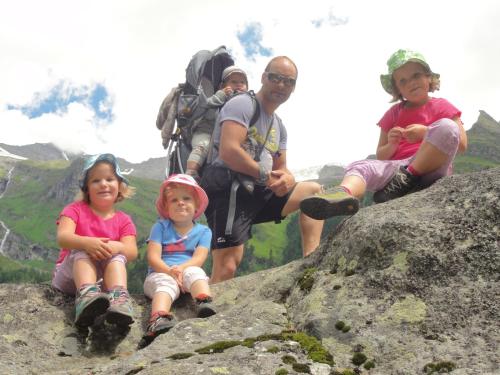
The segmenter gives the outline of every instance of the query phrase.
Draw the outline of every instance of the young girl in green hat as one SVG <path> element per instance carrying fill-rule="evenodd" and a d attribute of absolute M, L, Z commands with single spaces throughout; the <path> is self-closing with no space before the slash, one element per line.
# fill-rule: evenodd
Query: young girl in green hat
<path fill-rule="evenodd" d="M 440 178 L 451 173 L 451 166 L 457 151 L 464 152 L 467 146 L 467 137 L 460 118 L 461 112 L 445 99 L 432 97 L 428 94 L 440 88 L 439 74 L 433 72 L 423 56 L 419 53 L 409 50 L 398 50 L 388 59 L 388 73 L 380 76 L 382 86 L 393 98 L 392 102 L 396 102 L 379 121 L 380 135 L 376 153 L 377 160 L 363 160 L 352 163 L 346 167 L 346 172 L 340 185 L 325 193 L 305 198 L 300 205 L 302 212 L 315 219 L 323 219 L 340 215 L 351 215 L 357 212 L 360 199 L 367 190 L 374 192 L 374 202 L 380 203 L 403 196 L 420 187 L 428 186 Z"/>

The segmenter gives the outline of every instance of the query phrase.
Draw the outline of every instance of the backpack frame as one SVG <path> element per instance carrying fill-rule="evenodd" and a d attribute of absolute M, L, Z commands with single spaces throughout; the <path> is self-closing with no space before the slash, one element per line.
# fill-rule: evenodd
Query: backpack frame
<path fill-rule="evenodd" d="M 223 70 L 229 66 L 234 65 L 234 61 L 225 46 L 221 46 L 212 51 L 202 50 L 193 55 L 186 69 L 186 81 L 173 88 L 161 104 L 156 122 L 157 127 L 161 132 L 163 146 L 167 151 L 167 161 L 165 171 L 166 177 L 174 173 L 185 173 L 187 160 L 191 150 L 191 142 L 193 125 L 204 116 L 208 109 L 207 99 L 217 91 L 221 83 Z M 202 167 L 199 172 L 202 175 Z"/>

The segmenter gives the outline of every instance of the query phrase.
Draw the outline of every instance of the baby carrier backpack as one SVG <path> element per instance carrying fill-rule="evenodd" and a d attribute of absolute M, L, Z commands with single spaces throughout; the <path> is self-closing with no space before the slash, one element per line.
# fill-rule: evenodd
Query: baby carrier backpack
<path fill-rule="evenodd" d="M 161 130 L 162 142 L 163 146 L 167 151 L 167 161 L 165 171 L 166 177 L 175 173 L 185 173 L 187 161 L 192 149 L 191 142 L 193 130 L 209 109 L 207 101 L 220 87 L 223 69 L 234 64 L 234 60 L 223 45 L 213 51 L 203 50 L 198 52 L 193 56 L 186 69 L 186 81 L 173 88 L 163 101 L 160 107 L 156 122 L 157 128 Z M 243 186 L 246 190 L 251 191 L 254 185 L 253 178 L 233 172 L 226 168 L 229 178 L 227 182 L 231 189 L 229 200 L 230 212 L 226 226 L 226 233 L 231 234 L 236 202 L 236 193 L 239 187 Z M 210 173 L 203 177 L 203 172 L 213 160 L 214 140 L 212 135 L 206 164 L 198 172 L 201 178 L 201 185 L 205 188 L 204 182 L 211 179 Z M 258 121 L 260 113 L 260 107 L 253 91 L 246 92 L 252 98 L 253 108 L 253 113 L 249 126 L 253 126 Z M 252 155 L 259 158 L 261 150 L 257 155 Z"/>
<path fill-rule="evenodd" d="M 221 46 L 212 51 L 201 50 L 192 57 L 186 69 L 186 81 L 173 88 L 163 101 L 160 107 L 156 122 L 157 128 L 161 130 L 163 148 L 167 149 L 167 162 L 165 171 L 166 177 L 174 173 L 185 173 L 187 160 L 191 150 L 191 142 L 194 125 L 201 119 L 209 109 L 207 105 L 207 99 L 217 91 L 220 85 L 223 70 L 229 66 L 234 65 L 234 61 L 225 47 Z M 198 173 L 202 174 L 202 168 Z"/>

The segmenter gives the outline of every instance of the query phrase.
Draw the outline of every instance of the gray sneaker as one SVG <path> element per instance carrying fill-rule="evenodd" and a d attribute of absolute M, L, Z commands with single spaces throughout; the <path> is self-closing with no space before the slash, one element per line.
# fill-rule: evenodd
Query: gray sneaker
<path fill-rule="evenodd" d="M 358 199 L 347 193 L 340 187 L 334 187 L 334 188 L 323 193 L 308 197 L 304 199 L 300 202 L 300 208 L 301 212 L 314 219 L 319 220 L 327 219 L 334 216 L 351 215 L 355 214 L 359 208 L 359 203 Z"/>
<path fill-rule="evenodd" d="M 205 318 L 213 315 L 217 313 L 215 307 L 212 302 L 212 298 L 211 297 L 207 297 L 203 299 L 199 299 L 197 298 L 195 299 L 196 303 L 196 307 L 197 317 L 201 318 Z"/>
<path fill-rule="evenodd" d="M 111 324 L 115 324 L 121 326 L 128 326 L 134 322 L 133 315 L 133 309 L 130 301 L 130 297 L 128 291 L 122 288 L 117 288 L 109 292 L 109 297 L 110 305 L 107 311 L 106 317 L 106 321 Z"/>
<path fill-rule="evenodd" d="M 176 325 L 177 321 L 172 314 L 159 314 L 151 319 L 147 328 L 146 336 L 153 337 L 153 338 L 168 331 Z"/>
<path fill-rule="evenodd" d="M 96 317 L 105 313 L 109 306 L 109 302 L 108 295 L 101 292 L 100 287 L 97 283 L 95 284 L 89 284 L 77 292 L 77 297 L 75 301 L 75 325 L 82 327 L 87 327 L 92 325 Z"/>

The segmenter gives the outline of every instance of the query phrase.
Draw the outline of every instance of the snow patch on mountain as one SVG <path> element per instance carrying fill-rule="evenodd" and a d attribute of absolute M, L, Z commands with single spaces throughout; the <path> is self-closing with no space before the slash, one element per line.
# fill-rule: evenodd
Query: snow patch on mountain
<path fill-rule="evenodd" d="M 14 159 L 23 160 L 28 160 L 26 159 L 28 158 L 17 155 L 11 153 L 4 149 L 0 147 L 0 157 L 9 157 Z"/>

